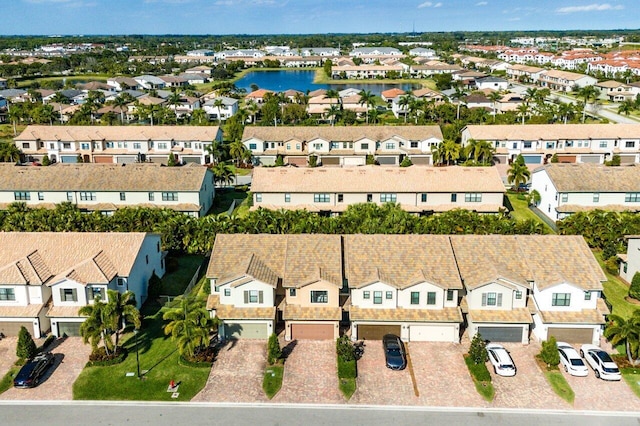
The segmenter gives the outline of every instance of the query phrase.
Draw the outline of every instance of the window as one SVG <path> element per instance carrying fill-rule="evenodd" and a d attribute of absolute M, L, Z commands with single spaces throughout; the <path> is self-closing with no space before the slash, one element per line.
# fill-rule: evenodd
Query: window
<path fill-rule="evenodd" d="M 98 287 L 90 287 L 89 289 L 88 287 L 87 295 L 89 300 L 94 300 L 95 298 L 99 296 L 102 301 L 105 301 L 105 292 L 104 288 Z"/>
<path fill-rule="evenodd" d="M 608 144 L 607 141 L 600 141 L 599 143 L 599 147 L 602 148 L 607 148 Z"/>
<path fill-rule="evenodd" d="M 573 147 L 574 143 L 573 141 L 566 141 L 565 146 L 568 148 Z"/>
<path fill-rule="evenodd" d="M 502 306 L 502 294 L 500 293 L 490 292 L 488 293 L 483 293 L 482 296 L 482 306 Z"/>
<path fill-rule="evenodd" d="M 395 204 L 397 197 L 397 195 L 393 193 L 384 193 L 380 194 L 380 202 L 384 203 L 387 202 L 394 202 Z"/>
<path fill-rule="evenodd" d="M 635 142 L 633 141 L 626 141 L 625 143 L 625 147 L 628 148 L 634 148 L 635 146 Z"/>
<path fill-rule="evenodd" d="M 322 147 L 322 143 L 314 143 L 313 145 L 314 149 L 319 150 L 321 150 L 323 146 Z"/>
<path fill-rule="evenodd" d="M 162 192 L 162 201 L 178 201 L 178 192 Z"/>
<path fill-rule="evenodd" d="M 0 301 L 15 301 L 15 290 L 12 288 L 0 288 Z"/>
<path fill-rule="evenodd" d="M 260 193 L 256 193 L 255 196 L 255 201 L 258 202 L 262 202 L 262 194 Z"/>
<path fill-rule="evenodd" d="M 370 291 L 363 291 L 363 299 L 367 300 L 370 299 Z"/>
<path fill-rule="evenodd" d="M 192 142 L 184 142 L 184 148 L 186 148 L 191 149 L 192 147 Z"/>
<path fill-rule="evenodd" d="M 286 146 L 286 150 L 290 150 L 291 148 L 291 147 L 290 143 L 287 143 Z"/>
<path fill-rule="evenodd" d="M 77 293 L 76 289 L 60 289 L 60 293 L 61 301 L 66 302 L 76 302 L 77 300 Z"/>
<path fill-rule="evenodd" d="M 552 298 L 552 306 L 570 306 L 570 298 L 571 294 L 569 293 L 553 293 Z"/>
<path fill-rule="evenodd" d="M 71 192 L 67 192 L 67 201 L 72 202 L 73 202 L 73 193 Z"/>
<path fill-rule="evenodd" d="M 625 196 L 625 202 L 640 202 L 640 193 L 626 193 Z"/>
<path fill-rule="evenodd" d="M 436 303 L 436 292 L 428 292 L 427 295 L 427 305 L 435 305 Z"/>
<path fill-rule="evenodd" d="M 160 244 L 158 241 L 157 246 L 157 251 L 159 254 L 160 250 Z"/>
<path fill-rule="evenodd" d="M 593 193 L 593 201 L 594 203 L 598 203 L 599 201 L 600 194 L 598 193 Z"/>
<path fill-rule="evenodd" d="M 482 194 L 480 193 L 466 193 L 465 196 L 465 202 L 481 202 L 482 200 Z"/>
<path fill-rule="evenodd" d="M 167 148 L 167 144 L 165 143 L 159 142 L 158 145 L 158 149 L 161 150 L 166 150 Z"/>
<path fill-rule="evenodd" d="M 44 199 L 44 192 L 38 192 L 38 199 L 39 201 L 43 201 Z"/>
<path fill-rule="evenodd" d="M 249 145 L 249 149 L 252 150 L 256 150 L 257 148 L 257 144 L 255 143 L 250 143 Z"/>
<path fill-rule="evenodd" d="M 133 145 L 133 149 L 138 150 L 142 149 L 141 148 L 141 144 L 138 142 L 134 142 Z"/>
<path fill-rule="evenodd" d="M 419 142 L 415 141 L 411 141 L 410 144 L 410 148 L 418 148 L 419 144 Z"/>
<path fill-rule="evenodd" d="M 71 149 L 71 143 L 67 142 L 64 142 L 63 145 L 63 149 Z"/>
<path fill-rule="evenodd" d="M 54 148 L 55 150 L 55 145 L 54 143 L 50 143 L 49 146 L 49 148 L 53 150 Z"/>
<path fill-rule="evenodd" d="M 338 194 L 338 199 L 337 201 L 339 202 L 343 202 L 344 198 L 344 195 L 342 194 Z"/>
<path fill-rule="evenodd" d="M 382 291 L 374 291 L 374 296 L 373 300 L 374 304 L 382 304 Z"/>
<path fill-rule="evenodd" d="M 393 299 L 393 292 L 391 291 L 386 291 L 386 293 L 385 297 L 388 301 L 389 300 Z"/>
<path fill-rule="evenodd" d="M 319 194 L 314 194 L 314 202 L 317 203 L 329 203 L 330 201 L 330 195 L 326 193 L 323 193 Z"/>
<path fill-rule="evenodd" d="M 546 148 L 549 149 L 554 149 L 555 142 L 546 142 Z"/>
<path fill-rule="evenodd" d="M 289 193 L 285 193 L 287 194 L 284 194 L 284 200 L 287 204 L 288 203 L 291 201 L 291 197 Z"/>
<path fill-rule="evenodd" d="M 527 141 L 523 142 L 523 147 L 524 149 L 528 149 L 532 148 L 532 142 L 530 141 Z"/>
<path fill-rule="evenodd" d="M 561 202 L 567 202 L 568 200 L 568 193 L 562 193 L 561 196 Z"/>
<path fill-rule="evenodd" d="M 457 202 L 457 194 L 453 193 L 452 195 L 451 193 L 451 202 L 453 203 Z"/>
<path fill-rule="evenodd" d="M 515 293 L 515 299 L 522 299 L 522 291 L 518 290 L 516 290 Z"/>
<path fill-rule="evenodd" d="M 425 203 L 426 201 L 427 203 L 427 195 L 426 193 L 422 193 L 421 196 L 421 202 Z"/>
<path fill-rule="evenodd" d="M 107 147 L 105 148 L 114 148 L 114 142 L 106 142 L 105 146 Z"/>
<path fill-rule="evenodd" d="M 253 290 L 247 290 L 249 291 L 244 291 L 244 302 L 245 304 L 252 303 L 263 303 L 263 291 Z"/>
<path fill-rule="evenodd" d="M 81 149 L 84 150 L 89 150 L 90 148 L 90 144 L 88 143 L 81 143 Z"/>
<path fill-rule="evenodd" d="M 149 262 L 149 257 L 147 254 L 145 257 L 146 264 L 150 263 Z"/>
<path fill-rule="evenodd" d="M 225 288 L 224 291 L 224 296 L 228 297 L 231 296 L 231 292 L 229 288 Z"/>
<path fill-rule="evenodd" d="M 589 291 L 585 291 L 584 296 L 584 300 L 591 300 L 591 292 Z"/>
<path fill-rule="evenodd" d="M 385 149 L 389 150 L 393 150 L 395 148 L 395 144 L 392 142 L 387 142 L 385 145 Z"/>
<path fill-rule="evenodd" d="M 311 294 L 311 303 L 328 303 L 328 291 L 321 291 L 317 290 L 313 291 L 312 289 Z"/>
<path fill-rule="evenodd" d="M 289 296 L 292 297 L 296 297 L 297 293 L 295 288 L 290 288 L 289 291 Z"/>
<path fill-rule="evenodd" d="M 446 300 L 449 301 L 453 301 L 454 297 L 454 290 L 449 289 L 448 291 L 447 289 L 447 293 Z"/>
<path fill-rule="evenodd" d="M 120 201 L 126 201 L 126 193 L 124 192 L 120 192 Z"/>
<path fill-rule="evenodd" d="M 330 149 L 339 149 L 340 145 L 338 142 L 330 142 Z"/>
<path fill-rule="evenodd" d="M 117 281 L 117 285 L 120 287 L 124 287 L 126 284 L 126 279 L 124 278 L 118 278 Z"/>
<path fill-rule="evenodd" d="M 368 150 L 369 144 L 367 143 L 362 143 L 361 145 L 361 149 L 364 150 Z"/>
<path fill-rule="evenodd" d="M 367 202 L 372 202 L 373 198 L 372 194 L 367 194 Z"/>
<path fill-rule="evenodd" d="M 409 302 L 413 305 L 415 305 L 419 304 L 419 292 L 411 292 L 411 302 Z"/>
<path fill-rule="evenodd" d="M 17 201 L 26 201 L 30 200 L 30 192 L 21 191 L 18 191 L 14 192 L 14 199 Z"/>
<path fill-rule="evenodd" d="M 95 201 L 96 199 L 96 193 L 94 192 L 80 192 L 80 200 L 83 201 Z"/>
<path fill-rule="evenodd" d="M 155 194 L 153 192 L 149 192 L 148 195 L 149 202 L 150 201 L 154 201 L 155 199 Z"/>

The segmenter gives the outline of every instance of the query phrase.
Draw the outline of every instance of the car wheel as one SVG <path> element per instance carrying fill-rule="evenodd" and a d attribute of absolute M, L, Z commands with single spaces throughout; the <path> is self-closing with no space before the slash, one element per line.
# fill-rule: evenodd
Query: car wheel
<path fill-rule="evenodd" d="M 580 354 L 581 358 L 584 358 L 584 353 L 582 349 L 580 349 Z"/>
<path fill-rule="evenodd" d="M 566 365 L 564 367 L 565 372 L 569 373 L 568 372 L 568 369 Z"/>
<path fill-rule="evenodd" d="M 594 371 L 596 378 L 600 378 L 600 374 L 598 370 L 597 369 L 595 370 Z"/>

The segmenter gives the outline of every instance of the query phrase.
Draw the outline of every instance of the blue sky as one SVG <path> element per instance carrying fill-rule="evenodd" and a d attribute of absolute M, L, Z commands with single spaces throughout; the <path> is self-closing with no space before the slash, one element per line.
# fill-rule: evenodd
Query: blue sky
<path fill-rule="evenodd" d="M 267 34 L 331 33 L 410 32 L 415 27 L 415 31 L 494 30 L 519 30 L 614 29 L 619 28 L 638 29 L 640 21 L 637 17 L 638 0 L 384 0 L 2 0 L 3 24 L 0 28 L 1 35 L 56 34 Z"/>

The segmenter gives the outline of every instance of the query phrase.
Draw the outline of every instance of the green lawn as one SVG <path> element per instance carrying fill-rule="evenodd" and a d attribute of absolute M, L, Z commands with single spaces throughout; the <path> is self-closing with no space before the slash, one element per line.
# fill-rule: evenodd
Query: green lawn
<path fill-rule="evenodd" d="M 15 366 L 13 366 L 0 381 L 0 394 L 6 391 L 10 388 L 11 388 L 13 384 L 13 380 L 18 373 L 21 367 Z"/>
<path fill-rule="evenodd" d="M 339 387 L 346 400 L 349 400 L 356 391 L 356 378 L 339 378 Z"/>
<path fill-rule="evenodd" d="M 178 365 L 179 355 L 174 341 L 164 335 L 162 315 L 164 311 L 158 304 L 144 307 L 145 315 L 141 331 L 138 336 L 140 367 L 143 372 L 143 379 L 139 379 L 135 376 L 127 377 L 126 373 L 137 373 L 135 338 L 131 336 L 123 346 L 130 352 L 123 363 L 106 367 L 86 367 L 73 385 L 73 397 L 77 400 L 130 400 L 153 401 L 189 401 L 203 388 L 209 376 L 210 368 L 195 368 Z M 174 399 L 167 389 L 171 379 L 179 384 L 179 396 Z"/>
<path fill-rule="evenodd" d="M 225 213 L 229 208 L 234 200 L 242 200 L 237 202 L 234 212 L 238 209 L 239 205 L 247 199 L 249 193 L 247 192 L 234 190 L 234 189 L 225 188 L 223 189 L 216 189 L 216 196 L 213 205 L 209 213 L 210 214 L 216 214 Z"/>
<path fill-rule="evenodd" d="M 181 255 L 180 257 L 176 257 L 178 264 L 177 269 L 165 275 L 162 279 L 162 287 L 161 294 L 163 295 L 176 296 L 183 294 L 191 279 L 195 273 L 198 267 L 202 265 L 204 257 L 199 255 Z M 174 261 L 167 257 L 167 263 Z M 201 273 L 203 273 L 203 268 L 201 268 Z"/>
<path fill-rule="evenodd" d="M 528 220 L 533 220 L 542 223 L 547 233 L 551 234 L 555 233 L 551 228 L 534 213 L 529 209 L 528 204 L 526 199 L 519 199 L 519 195 L 514 193 L 507 193 L 507 196 L 513 208 L 511 215 L 514 219 L 521 221 Z"/>
<path fill-rule="evenodd" d="M 624 380 L 629 386 L 635 394 L 636 396 L 640 398 L 640 374 L 624 373 L 623 371 L 622 375 Z"/>
<path fill-rule="evenodd" d="M 465 363 L 471 375 L 478 393 L 486 400 L 492 402 L 495 396 L 495 389 L 491 382 L 491 377 L 485 363 L 475 364 L 470 356 L 464 356 Z"/>
<path fill-rule="evenodd" d="M 102 82 L 106 82 L 110 76 L 106 74 L 83 74 L 81 75 L 59 76 L 50 76 L 44 77 L 32 78 L 21 80 L 17 82 L 18 88 L 26 88 L 32 85 L 36 81 L 40 82 L 51 81 L 60 81 L 64 80 L 68 83 L 73 84 L 81 82 L 98 81 Z"/>
<path fill-rule="evenodd" d="M 573 404 L 576 395 L 560 371 L 545 371 L 544 373 L 547 380 L 556 394 L 569 403 Z"/>
<path fill-rule="evenodd" d="M 601 252 L 595 251 L 593 252 L 600 265 L 605 273 L 608 280 L 603 283 L 604 291 L 606 298 L 612 306 L 612 313 L 628 319 L 636 309 L 640 309 L 640 305 L 635 305 L 626 301 L 625 298 L 628 294 L 629 287 L 616 276 L 614 276 L 606 272 L 602 258 Z"/>
<path fill-rule="evenodd" d="M 413 84 L 420 85 L 425 88 L 429 88 L 435 91 L 436 87 L 435 82 L 431 79 L 408 79 L 404 78 L 396 79 L 351 79 L 335 80 L 326 76 L 323 69 L 316 69 L 316 71 L 313 82 L 316 84 L 342 84 L 344 85 L 355 84 Z"/>
<path fill-rule="evenodd" d="M 263 382 L 263 389 L 267 397 L 271 399 L 278 393 L 281 388 L 283 379 L 284 367 L 283 365 L 276 365 L 272 366 L 268 366 L 265 371 Z"/>

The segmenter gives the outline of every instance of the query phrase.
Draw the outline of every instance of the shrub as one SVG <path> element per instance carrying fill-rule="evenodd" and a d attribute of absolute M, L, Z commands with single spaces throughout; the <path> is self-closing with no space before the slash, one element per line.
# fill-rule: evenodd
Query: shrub
<path fill-rule="evenodd" d="M 612 275 L 618 275 L 619 271 L 619 267 L 617 259 L 617 257 L 615 256 L 609 258 L 604 262 L 605 268 L 608 273 Z"/>
<path fill-rule="evenodd" d="M 618 252 L 616 244 L 612 241 L 606 241 L 603 247 L 602 258 L 606 260 L 610 259 L 612 257 L 616 257 Z"/>
<path fill-rule="evenodd" d="M 277 155 L 276 162 L 275 160 L 275 165 L 276 167 L 280 167 L 284 166 L 284 162 L 283 157 L 282 155 Z"/>
<path fill-rule="evenodd" d="M 541 360 L 549 366 L 556 366 L 559 364 L 560 360 L 555 337 L 551 336 L 547 340 L 542 342 L 542 348 L 540 354 Z"/>
<path fill-rule="evenodd" d="M 126 349 L 121 347 L 117 354 L 112 353 L 107 355 L 104 347 L 100 347 L 92 352 L 89 357 L 89 361 L 86 365 L 87 367 L 96 366 L 108 366 L 118 364 L 124 361 L 128 354 Z"/>
<path fill-rule="evenodd" d="M 37 351 L 37 347 L 31 335 L 27 329 L 23 325 L 19 332 L 17 345 L 16 352 L 17 357 L 21 359 L 28 359 L 32 358 L 36 355 Z"/>
<path fill-rule="evenodd" d="M 486 348 L 486 342 L 482 339 L 480 334 L 476 333 L 473 338 L 471 342 L 469 352 L 469 356 L 475 364 L 480 364 L 486 362 L 488 359 L 488 354 Z"/>
<path fill-rule="evenodd" d="M 405 157 L 400 164 L 400 167 L 408 167 L 414 165 L 409 157 Z"/>
<path fill-rule="evenodd" d="M 640 272 L 636 272 L 633 277 L 632 280 L 629 290 L 629 296 L 637 300 L 640 300 Z"/>
<path fill-rule="evenodd" d="M 308 158 L 308 163 L 309 167 L 313 168 L 317 166 L 317 159 L 318 157 L 314 155 L 310 155 Z"/>
<path fill-rule="evenodd" d="M 476 381 L 481 382 L 491 382 L 491 376 L 484 362 L 479 363 L 475 363 L 470 355 L 465 357 L 465 362 L 472 376 Z"/>
<path fill-rule="evenodd" d="M 366 157 L 366 165 L 372 165 L 376 164 L 375 157 L 372 155 L 368 154 Z"/>
<path fill-rule="evenodd" d="M 148 282 L 148 295 L 149 299 L 153 300 L 157 299 L 162 292 L 162 280 L 156 275 L 154 271 Z"/>
<path fill-rule="evenodd" d="M 550 162 L 553 163 L 558 163 L 559 161 L 557 154 L 556 155 L 555 152 L 551 158 Z"/>
<path fill-rule="evenodd" d="M 337 354 L 339 361 L 352 361 L 356 359 L 355 352 L 355 348 L 353 344 L 350 340 L 348 336 L 345 335 L 338 338 L 336 342 L 336 348 Z"/>
<path fill-rule="evenodd" d="M 48 166 L 52 163 L 51 162 L 48 155 L 46 153 L 43 157 L 42 162 L 42 166 Z"/>
<path fill-rule="evenodd" d="M 278 339 L 277 335 L 274 333 L 270 335 L 268 342 L 267 353 L 268 363 L 271 365 L 275 364 L 281 357 L 282 353 Z"/>

